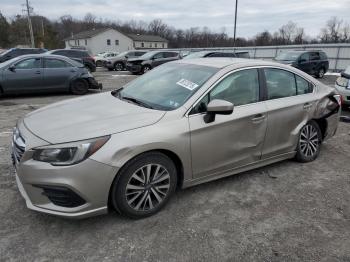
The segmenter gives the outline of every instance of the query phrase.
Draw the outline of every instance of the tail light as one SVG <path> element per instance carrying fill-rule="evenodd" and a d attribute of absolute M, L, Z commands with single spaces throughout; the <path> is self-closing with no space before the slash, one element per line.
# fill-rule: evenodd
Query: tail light
<path fill-rule="evenodd" d="M 339 106 L 341 106 L 343 102 L 343 97 L 340 95 L 333 95 L 333 96 L 337 102 Z"/>

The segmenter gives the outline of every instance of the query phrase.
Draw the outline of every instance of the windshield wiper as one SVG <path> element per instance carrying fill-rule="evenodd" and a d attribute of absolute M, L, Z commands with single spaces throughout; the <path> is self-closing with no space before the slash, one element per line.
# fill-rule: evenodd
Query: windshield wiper
<path fill-rule="evenodd" d="M 120 96 L 120 99 L 130 101 L 136 104 L 150 109 L 155 109 L 152 106 L 147 103 L 144 102 L 132 97 L 122 96 Z"/>

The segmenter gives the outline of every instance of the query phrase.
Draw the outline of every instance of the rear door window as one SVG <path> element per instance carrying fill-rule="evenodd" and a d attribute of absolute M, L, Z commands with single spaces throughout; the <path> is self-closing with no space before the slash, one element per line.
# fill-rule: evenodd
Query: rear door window
<path fill-rule="evenodd" d="M 311 52 L 310 55 L 310 59 L 311 61 L 315 61 L 320 60 L 320 57 L 318 52 Z"/>
<path fill-rule="evenodd" d="M 309 61 L 310 57 L 310 54 L 309 53 L 305 53 L 301 55 L 299 59 L 300 59 L 301 62 L 305 62 Z"/>
<path fill-rule="evenodd" d="M 297 88 L 297 93 L 298 95 L 312 93 L 313 91 L 313 86 L 312 84 L 301 77 L 297 75 L 295 75 L 295 77 Z"/>
<path fill-rule="evenodd" d="M 297 93 L 296 83 L 295 78 L 293 73 L 284 70 L 271 68 L 266 68 L 268 69 L 264 69 L 265 74 L 267 91 L 269 100 L 274 99 L 282 98 L 286 97 L 295 96 Z"/>
<path fill-rule="evenodd" d="M 70 67 L 70 65 L 66 62 L 62 60 L 58 59 L 50 58 L 46 58 L 45 61 L 45 68 L 63 68 Z"/>

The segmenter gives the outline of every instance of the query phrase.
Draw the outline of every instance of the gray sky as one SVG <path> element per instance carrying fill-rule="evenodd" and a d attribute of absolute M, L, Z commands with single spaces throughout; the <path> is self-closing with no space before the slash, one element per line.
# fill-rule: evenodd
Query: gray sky
<path fill-rule="evenodd" d="M 129 20 L 131 19 L 149 21 L 156 18 L 160 18 L 166 23 L 175 27 L 184 29 L 192 27 L 201 27 L 206 26 L 215 31 L 221 31 L 221 28 L 225 27 L 228 34 L 233 36 L 234 8 L 234 0 L 170 0 L 168 1 L 160 0 L 59 0 L 31 0 L 31 4 L 34 8 L 35 13 L 54 19 L 66 14 L 70 14 L 74 17 L 81 18 L 89 11 L 99 18 L 105 18 L 113 20 Z M 313 36 L 317 36 L 320 28 L 324 26 L 326 21 L 332 16 L 336 16 L 349 22 L 350 0 L 239 0 L 238 7 L 238 15 L 237 32 L 238 36 L 250 37 L 266 29 L 270 31 L 274 31 L 290 20 L 305 28 L 307 34 Z M 23 8 L 21 4 L 25 0 L 1 0 L 0 11 L 6 16 L 12 16 L 20 13 Z"/>

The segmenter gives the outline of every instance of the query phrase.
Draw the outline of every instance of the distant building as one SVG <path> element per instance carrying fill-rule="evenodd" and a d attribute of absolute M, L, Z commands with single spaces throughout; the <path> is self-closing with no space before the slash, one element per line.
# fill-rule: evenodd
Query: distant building
<path fill-rule="evenodd" d="M 136 49 L 157 49 L 168 48 L 168 40 L 165 39 L 159 36 L 151 35 L 129 34 L 125 34 L 111 28 L 104 28 L 102 29 L 97 29 L 81 32 L 72 36 L 68 38 L 64 39 L 66 48 L 80 48 L 85 49 L 89 51 L 93 54 L 95 54 L 106 51 L 124 52 L 124 51 Z"/>

